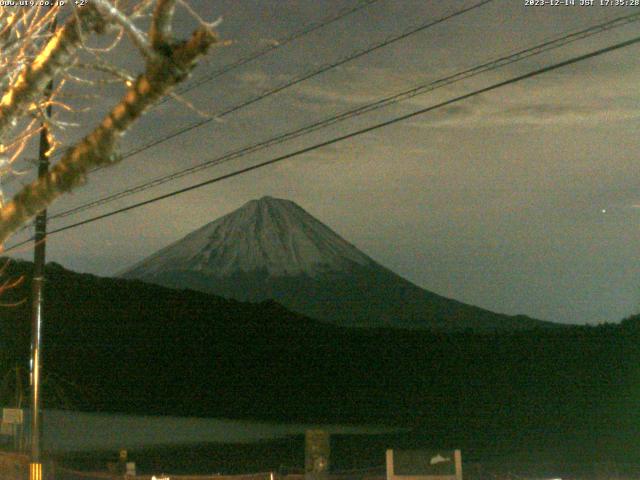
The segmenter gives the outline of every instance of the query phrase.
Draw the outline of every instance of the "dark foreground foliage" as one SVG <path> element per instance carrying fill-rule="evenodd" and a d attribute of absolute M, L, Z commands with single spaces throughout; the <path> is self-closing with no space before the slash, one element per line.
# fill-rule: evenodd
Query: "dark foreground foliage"
<path fill-rule="evenodd" d="M 69 386 L 74 408 L 81 410 L 338 423 L 380 423 L 407 428 L 408 432 L 392 441 L 410 446 L 463 447 L 471 460 L 546 452 L 567 462 L 598 459 L 640 463 L 640 318 L 630 318 L 618 325 L 536 330 L 506 334 L 438 333 L 392 330 L 352 330 L 339 328 L 293 314 L 272 301 L 250 305 L 196 292 L 171 290 L 134 281 L 104 278 L 74 273 L 54 264 L 48 266 L 44 336 L 44 369 Z M 29 346 L 29 304 L 3 308 L 0 314 L 0 366 L 5 372 L 17 364 L 27 365 Z M 4 295 L 5 303 L 28 297 L 28 283 Z M 13 263 L 6 275 L 28 274 L 30 263 Z"/>

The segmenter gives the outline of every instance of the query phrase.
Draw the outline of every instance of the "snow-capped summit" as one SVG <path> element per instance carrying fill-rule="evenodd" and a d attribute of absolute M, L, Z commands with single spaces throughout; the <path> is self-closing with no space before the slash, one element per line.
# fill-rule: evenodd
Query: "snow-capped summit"
<path fill-rule="evenodd" d="M 543 323 L 524 317 L 509 317 L 443 297 L 416 286 L 373 260 L 293 202 L 267 196 L 247 203 L 240 208 L 204 226 L 147 258 L 123 273 L 123 277 L 141 280 L 175 288 L 189 288 L 243 301 L 275 300 L 291 310 L 311 317 L 345 326 L 378 327 L 426 328 L 451 331 L 464 329 L 489 330 L 514 330 L 534 327 Z"/>
<path fill-rule="evenodd" d="M 170 270 L 187 270 L 209 276 L 221 278 L 241 273 L 263 272 L 271 276 L 290 276 L 303 274 L 314 277 L 319 274 L 345 270 L 355 264 L 363 266 L 374 264 L 372 260 L 292 201 L 266 196 L 258 200 L 251 200 L 240 208 L 204 226 L 139 263 L 126 272 L 126 277 L 143 277 Z"/>

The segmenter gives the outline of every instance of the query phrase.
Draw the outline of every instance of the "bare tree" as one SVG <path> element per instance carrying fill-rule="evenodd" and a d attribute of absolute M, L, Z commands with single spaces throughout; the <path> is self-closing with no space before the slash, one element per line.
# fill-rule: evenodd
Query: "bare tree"
<path fill-rule="evenodd" d="M 89 70 L 110 76 L 124 85 L 124 94 L 112 107 L 106 116 L 80 140 L 68 147 L 47 175 L 23 187 L 11 200 L 0 205 L 0 244 L 4 243 L 10 235 L 63 194 L 85 183 L 89 171 L 95 167 L 111 165 L 119 161 L 116 147 L 119 138 L 131 128 L 147 109 L 187 78 L 199 59 L 218 40 L 213 31 L 215 24 L 204 23 L 182 0 L 138 0 L 129 4 L 115 0 L 88 0 L 85 6 L 64 8 L 26 7 L 0 7 L 0 175 L 13 174 L 13 166 L 30 140 L 43 128 L 47 130 L 53 150 L 61 147 L 54 134 L 57 127 L 64 128 L 63 124 L 45 114 L 48 105 L 58 105 L 62 111 L 70 109 L 64 97 L 65 87 L 68 83 L 87 81 L 97 85 L 101 80 L 89 80 L 73 73 L 79 69 Z M 135 76 L 105 60 L 101 52 L 107 52 L 123 38 L 128 39 L 142 61 L 141 71 Z M 177 40 L 173 34 L 174 13 L 178 1 L 196 18 L 197 27 L 189 38 Z M 52 33 L 49 28 L 52 19 L 63 11 L 70 14 Z M 99 48 L 89 46 L 91 40 L 105 38 L 112 45 Z M 52 81 L 56 82 L 55 88 L 49 89 Z"/>

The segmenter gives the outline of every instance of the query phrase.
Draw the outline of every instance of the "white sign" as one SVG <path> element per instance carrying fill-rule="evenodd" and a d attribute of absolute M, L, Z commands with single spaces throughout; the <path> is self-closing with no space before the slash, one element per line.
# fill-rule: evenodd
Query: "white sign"
<path fill-rule="evenodd" d="M 23 409 L 7 408 L 3 408 L 3 423 L 12 424 L 23 424 Z"/>

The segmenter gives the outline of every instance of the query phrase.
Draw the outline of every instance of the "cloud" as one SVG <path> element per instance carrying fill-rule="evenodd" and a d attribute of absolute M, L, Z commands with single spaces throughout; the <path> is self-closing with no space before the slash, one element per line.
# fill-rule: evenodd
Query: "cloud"
<path fill-rule="evenodd" d="M 278 39 L 272 38 L 262 38 L 260 39 L 259 39 L 258 43 L 269 47 L 276 47 L 280 45 L 280 41 Z"/>
<path fill-rule="evenodd" d="M 236 80 L 242 84 L 243 86 L 255 88 L 257 87 L 264 88 L 273 83 L 277 79 L 272 76 L 261 70 L 253 70 L 249 71 L 245 71 L 237 75 L 236 76 Z"/>
<path fill-rule="evenodd" d="M 420 75 L 416 72 L 404 71 L 400 73 L 392 69 L 377 67 L 337 67 L 330 77 L 322 76 L 318 81 L 304 82 L 298 85 L 295 90 L 299 100 L 314 103 L 320 102 L 344 105 L 349 105 L 369 103 L 412 86 Z"/>
<path fill-rule="evenodd" d="M 628 120 L 640 117 L 640 98 L 636 80 L 640 68 L 614 69 L 617 63 L 609 61 L 598 68 L 585 72 L 584 68 L 562 70 L 524 81 L 439 109 L 410 124 L 414 127 L 433 126 L 466 128 L 491 125 L 508 126 L 528 126 L 565 125 Z M 343 67 L 337 69 L 330 77 L 304 82 L 295 87 L 296 100 L 300 107 L 313 111 L 338 108 L 347 109 L 374 102 L 386 97 L 449 75 L 451 71 L 431 70 L 427 76 L 424 72 L 400 71 L 380 67 Z M 431 106 L 517 75 L 501 69 L 449 85 L 403 101 L 399 107 L 414 110 Z M 525 72 L 536 67 L 522 67 Z"/>
<path fill-rule="evenodd" d="M 528 104 L 507 104 L 499 102 L 492 103 L 486 102 L 481 106 L 462 106 L 458 108 L 446 107 L 419 120 L 407 123 L 411 127 L 419 128 L 432 127 L 453 127 L 468 128 L 494 126 L 539 126 L 585 124 L 599 124 L 640 118 L 640 108 L 621 105 L 613 106 L 595 102 L 588 104 L 552 104 L 548 103 Z"/>
<path fill-rule="evenodd" d="M 602 74 L 594 72 L 588 80 L 577 74 L 565 74 L 561 82 L 555 77 L 528 80 L 473 97 L 434 111 L 409 124 L 414 127 L 457 127 L 464 128 L 483 127 L 492 125 L 503 126 L 537 126 L 608 123 L 640 118 L 640 98 L 637 85 L 629 75 L 620 75 L 614 79 L 606 69 Z M 448 90 L 440 99 L 416 97 L 410 101 L 416 108 L 424 108 L 489 85 L 485 80 L 484 84 L 476 81 L 474 86 L 458 84 Z M 495 77 L 494 82 L 501 80 Z"/>

